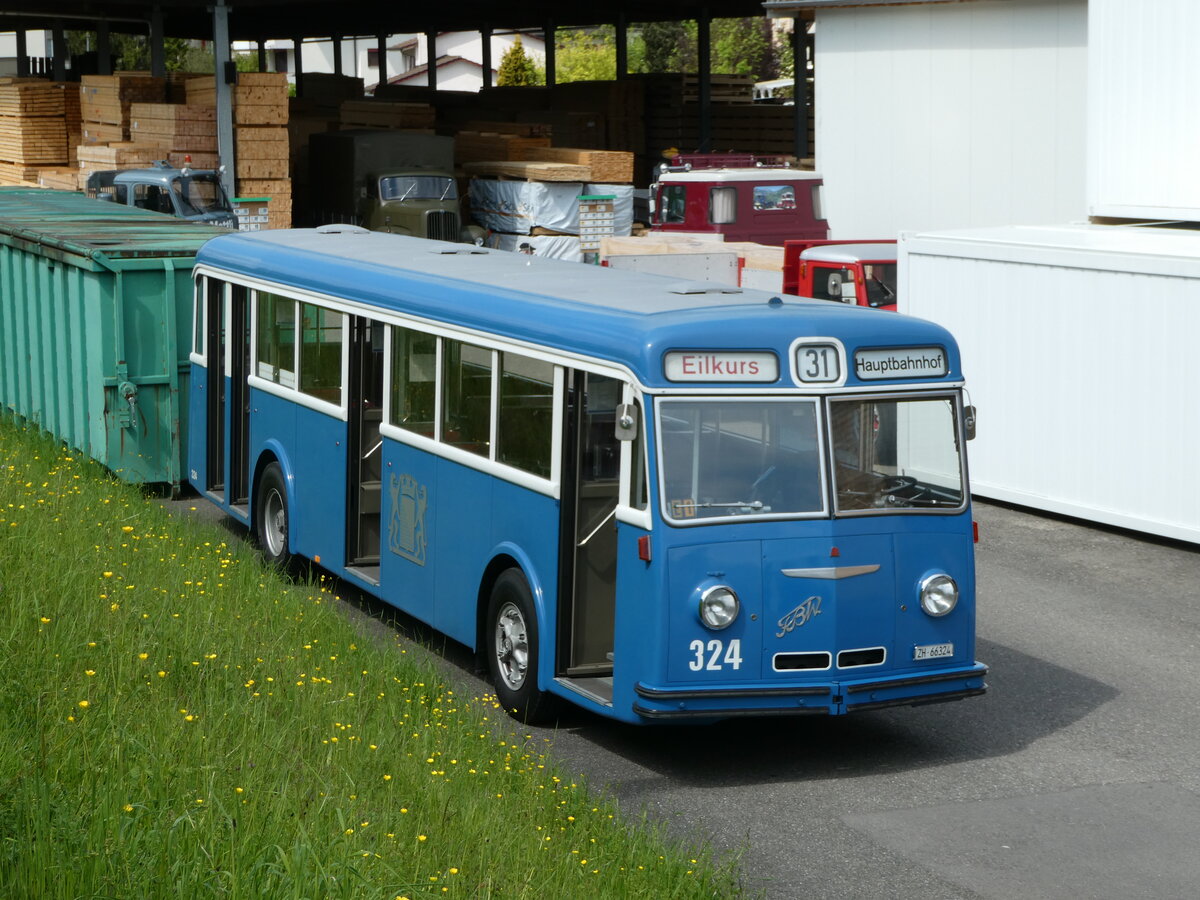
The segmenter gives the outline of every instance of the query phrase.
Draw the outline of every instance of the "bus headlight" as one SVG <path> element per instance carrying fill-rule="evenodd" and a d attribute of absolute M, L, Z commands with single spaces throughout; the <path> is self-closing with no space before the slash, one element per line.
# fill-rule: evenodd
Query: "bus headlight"
<path fill-rule="evenodd" d="M 945 574 L 936 574 L 925 577 L 920 584 L 919 590 L 921 607 L 926 614 L 935 617 L 943 616 L 951 612 L 956 606 L 959 594 L 958 587 L 953 578 Z"/>
<path fill-rule="evenodd" d="M 740 608 L 740 602 L 735 592 L 729 587 L 721 585 L 707 588 L 701 595 L 699 603 L 699 617 L 704 625 L 713 630 L 722 630 L 732 624 L 737 618 Z"/>

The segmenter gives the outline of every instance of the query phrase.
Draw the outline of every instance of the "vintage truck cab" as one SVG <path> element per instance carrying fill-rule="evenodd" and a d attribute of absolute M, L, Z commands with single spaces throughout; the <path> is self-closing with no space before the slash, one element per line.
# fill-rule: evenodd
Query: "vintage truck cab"
<path fill-rule="evenodd" d="M 766 157 L 747 154 L 679 154 L 660 166 L 650 190 L 650 230 L 669 232 L 699 232 L 723 234 L 724 240 L 779 245 L 790 239 L 827 239 L 828 225 L 821 208 L 821 175 L 792 167 L 782 157 Z"/>
<path fill-rule="evenodd" d="M 90 197 L 109 200 L 121 204 L 159 212 L 204 224 L 232 228 L 237 228 L 237 219 L 231 203 L 220 181 L 219 172 L 211 170 L 193 170 L 188 167 L 176 168 L 163 161 L 157 161 L 152 168 L 141 169 L 96 171 L 89 176 L 84 192 Z"/>
<path fill-rule="evenodd" d="M 897 265 L 896 240 L 826 241 L 796 241 L 784 242 L 783 292 L 788 294 L 895 311 L 897 307 Z"/>

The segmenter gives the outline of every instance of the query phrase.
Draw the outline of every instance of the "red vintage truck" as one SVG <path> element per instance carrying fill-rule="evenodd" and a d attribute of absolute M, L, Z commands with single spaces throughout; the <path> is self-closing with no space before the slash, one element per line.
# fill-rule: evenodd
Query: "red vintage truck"
<path fill-rule="evenodd" d="M 870 240 L 848 241 L 826 240 L 789 240 L 784 242 L 783 293 L 896 311 L 897 297 L 896 240 Z"/>
<path fill-rule="evenodd" d="M 650 227 L 655 231 L 721 233 L 726 241 L 742 241 L 781 246 L 789 239 L 816 240 L 828 238 L 828 225 L 821 208 L 821 175 L 791 167 L 784 158 L 734 153 L 678 154 L 659 167 L 650 190 Z"/>

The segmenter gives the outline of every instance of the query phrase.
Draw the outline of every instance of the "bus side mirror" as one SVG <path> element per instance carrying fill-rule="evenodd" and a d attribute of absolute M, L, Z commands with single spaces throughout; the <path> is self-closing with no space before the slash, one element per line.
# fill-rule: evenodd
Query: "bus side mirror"
<path fill-rule="evenodd" d="M 622 404 L 617 407 L 615 414 L 615 438 L 620 441 L 631 441 L 637 439 L 638 429 L 637 411 L 635 406 L 631 404 Z"/>
<path fill-rule="evenodd" d="M 977 413 L 976 406 L 970 405 L 964 408 L 964 428 L 967 441 L 975 439 L 976 435 Z"/>

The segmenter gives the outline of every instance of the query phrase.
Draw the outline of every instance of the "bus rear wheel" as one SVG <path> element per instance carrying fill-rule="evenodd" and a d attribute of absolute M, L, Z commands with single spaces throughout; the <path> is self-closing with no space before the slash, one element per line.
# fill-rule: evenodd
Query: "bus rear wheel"
<path fill-rule="evenodd" d="M 523 573 L 515 568 L 502 572 L 493 587 L 488 605 L 486 651 L 489 671 L 500 703 L 515 717 L 528 724 L 538 724 L 554 719 L 554 697 L 538 689 L 538 629 L 531 593 Z"/>
<path fill-rule="evenodd" d="M 257 494 L 255 523 L 258 542 L 267 561 L 280 568 L 286 568 L 291 560 L 288 539 L 289 513 L 285 481 L 282 469 L 278 463 L 273 462 L 264 469 Z"/>

